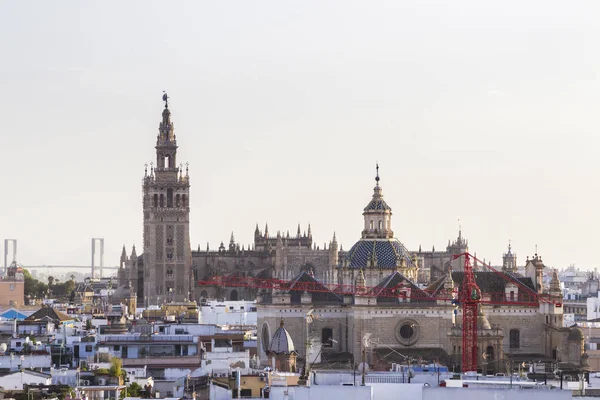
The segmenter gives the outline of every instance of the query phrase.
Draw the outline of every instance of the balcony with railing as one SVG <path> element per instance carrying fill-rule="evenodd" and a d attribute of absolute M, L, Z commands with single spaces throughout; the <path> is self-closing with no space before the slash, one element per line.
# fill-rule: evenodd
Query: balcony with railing
<path fill-rule="evenodd" d="M 104 345 L 125 345 L 137 343 L 156 343 L 185 344 L 190 344 L 197 343 L 197 338 L 192 335 L 182 335 L 146 334 L 131 334 L 129 335 L 100 335 L 98 341 L 99 344 Z"/>
<path fill-rule="evenodd" d="M 196 354 L 197 355 L 185 356 L 150 356 L 138 358 L 123 358 L 123 367 L 134 367 L 138 366 L 141 367 L 146 366 L 150 368 L 189 367 L 196 367 L 200 366 L 200 355 Z"/>

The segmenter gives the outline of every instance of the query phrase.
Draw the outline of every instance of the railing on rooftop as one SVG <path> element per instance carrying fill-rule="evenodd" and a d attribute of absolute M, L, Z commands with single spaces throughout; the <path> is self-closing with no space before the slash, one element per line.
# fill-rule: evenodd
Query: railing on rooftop
<path fill-rule="evenodd" d="M 114 342 L 146 342 L 150 341 L 153 342 L 183 342 L 194 343 L 194 335 L 169 335 L 157 334 L 149 335 L 145 336 L 137 334 L 138 335 L 100 335 L 99 339 L 99 343 Z"/>

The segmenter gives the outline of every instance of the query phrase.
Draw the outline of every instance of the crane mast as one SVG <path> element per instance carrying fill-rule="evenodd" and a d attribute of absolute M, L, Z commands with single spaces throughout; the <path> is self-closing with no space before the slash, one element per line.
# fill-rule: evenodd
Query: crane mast
<path fill-rule="evenodd" d="M 478 309 L 481 298 L 481 292 L 476 283 L 475 278 L 471 264 L 469 253 L 464 253 L 464 278 L 459 298 L 462 308 L 463 313 L 462 360 L 462 373 L 466 372 L 477 371 L 478 361 L 477 337 L 478 329 Z"/>

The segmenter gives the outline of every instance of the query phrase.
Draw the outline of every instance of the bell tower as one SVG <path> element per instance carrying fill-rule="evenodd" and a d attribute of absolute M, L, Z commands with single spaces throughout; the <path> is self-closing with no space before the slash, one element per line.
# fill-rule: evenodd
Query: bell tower
<path fill-rule="evenodd" d="M 191 277 L 191 266 L 192 260 L 189 233 L 189 178 L 187 165 L 184 173 L 182 165 L 177 166 L 177 143 L 168 103 L 168 97 L 165 92 L 163 99 L 165 103 L 156 143 L 156 165 L 151 165 L 149 175 L 146 167 L 143 182 L 143 217 L 144 221 L 143 242 L 144 246 L 143 259 L 143 297 L 146 304 L 160 304 L 173 301 L 184 301 L 192 298 L 193 284 Z"/>

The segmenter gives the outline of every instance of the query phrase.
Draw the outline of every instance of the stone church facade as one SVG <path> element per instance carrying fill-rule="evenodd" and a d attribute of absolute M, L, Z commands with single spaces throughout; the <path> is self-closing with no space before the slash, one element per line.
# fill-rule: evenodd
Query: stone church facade
<path fill-rule="evenodd" d="M 199 280 L 206 280 L 213 276 L 236 276 L 254 278 L 268 278 L 291 279 L 299 273 L 305 271 L 317 276 L 321 280 L 329 281 L 334 279 L 331 272 L 338 263 L 340 253 L 335 235 L 329 243 L 324 243 L 322 247 L 314 243 L 310 225 L 307 231 L 302 232 L 299 225 L 295 236 L 290 236 L 289 230 L 284 236 L 279 230 L 274 236 L 269 235 L 268 225 L 262 232 L 257 225 L 255 229 L 253 245 L 247 249 L 235 242 L 233 232 L 227 248 L 222 242 L 217 250 L 205 249 L 192 252 L 193 269 Z M 256 295 L 256 290 L 240 288 L 228 288 L 204 285 L 196 289 L 196 298 L 218 298 L 230 300 L 243 299 L 254 299 Z"/>
<path fill-rule="evenodd" d="M 258 330 L 259 354 L 262 365 L 270 365 L 268 351 L 273 330 L 283 321 L 296 346 L 300 358 L 306 355 L 306 334 L 315 348 L 320 348 L 328 364 L 341 368 L 360 362 L 365 347 L 366 361 L 376 369 L 389 370 L 391 363 L 437 362 L 459 369 L 462 355 L 462 316 L 460 308 L 451 301 L 462 284 L 464 274 L 463 269 L 447 263 L 443 259 L 466 249 L 466 243 L 460 235 L 444 254 L 409 252 L 398 240 L 393 238 L 391 209 L 383 200 L 378 178 L 372 199 L 363 212 L 365 225 L 360 239 L 341 259 L 332 272 L 340 286 L 326 285 L 304 271 L 292 279 L 289 289 L 271 293 L 264 291 L 258 294 Z M 564 328 L 560 285 L 556 272 L 548 289 L 541 284 L 543 264 L 537 257 L 528 267 L 526 275 L 515 275 L 513 271 L 495 272 L 474 266 L 475 279 L 483 294 L 478 319 L 478 355 L 480 370 L 486 373 L 506 372 L 511 362 L 542 360 L 556 363 L 560 354 L 560 361 L 575 368 L 585 368 L 586 360 L 578 328 Z M 442 265 L 438 277 L 427 286 L 417 284 L 418 270 L 425 260 Z M 545 301 L 532 301 L 532 293 L 539 293 Z M 307 292 L 306 287 L 322 289 Z"/>

